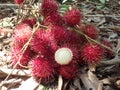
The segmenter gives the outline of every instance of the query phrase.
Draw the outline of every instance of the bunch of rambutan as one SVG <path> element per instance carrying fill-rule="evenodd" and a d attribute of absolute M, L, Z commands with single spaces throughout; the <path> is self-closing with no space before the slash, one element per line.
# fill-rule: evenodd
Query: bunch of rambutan
<path fill-rule="evenodd" d="M 41 28 L 37 29 L 32 38 L 31 42 L 28 44 L 27 49 L 23 50 L 24 45 L 26 44 L 32 35 L 32 30 L 33 26 L 36 22 L 36 19 L 30 18 L 23 20 L 21 24 L 17 25 L 15 29 L 13 46 L 11 54 L 13 58 L 12 65 L 17 67 L 15 68 L 24 68 L 24 66 L 27 66 L 30 61 L 32 62 L 32 66 L 31 71 L 32 69 L 32 74 L 37 81 L 38 81 L 45 84 L 51 83 L 55 78 L 59 76 L 59 73 L 65 79 L 72 79 L 76 78 L 78 73 L 79 69 L 78 63 L 97 64 L 98 63 L 102 60 L 104 53 L 108 53 L 110 54 L 108 50 L 104 49 L 98 44 L 90 40 L 87 40 L 90 38 L 96 40 L 98 39 L 98 33 L 99 33 L 97 29 L 94 25 L 87 25 L 81 26 L 83 16 L 81 11 L 77 8 L 73 8 L 69 10 L 63 15 L 59 13 L 59 7 L 58 3 L 54 0 L 42 0 L 42 3 L 40 7 L 40 13 L 43 17 L 44 18 L 41 24 L 46 26 L 48 28 Z M 79 32 L 83 33 L 86 35 L 80 34 L 74 30 L 78 25 L 79 27 Z M 103 42 L 103 44 L 109 46 L 106 42 Z"/>

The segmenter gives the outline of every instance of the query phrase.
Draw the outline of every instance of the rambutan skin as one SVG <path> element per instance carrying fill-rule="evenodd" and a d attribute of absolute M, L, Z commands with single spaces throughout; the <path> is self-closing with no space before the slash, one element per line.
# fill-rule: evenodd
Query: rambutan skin
<path fill-rule="evenodd" d="M 53 37 L 57 43 L 59 47 L 60 46 L 63 45 L 65 43 L 77 44 L 81 44 L 86 40 L 83 40 L 83 37 L 79 34 L 72 30 L 68 30 L 62 26 L 52 26 L 51 28 L 51 32 L 50 32 Z"/>
<path fill-rule="evenodd" d="M 73 44 L 83 44 L 86 40 L 83 38 L 84 37 L 75 31 L 73 30 L 68 30 L 68 37 L 66 38 L 66 42 Z"/>
<path fill-rule="evenodd" d="M 66 43 L 62 45 L 61 48 L 64 48 L 62 47 L 70 49 L 73 55 L 73 59 L 72 57 L 73 60 L 72 61 L 76 63 L 76 62 L 79 58 L 80 55 L 79 54 L 81 46 L 77 44 Z"/>
<path fill-rule="evenodd" d="M 98 37 L 98 33 L 97 28 L 93 25 L 85 25 L 82 29 L 83 33 L 84 33 L 88 36 L 93 39 L 97 39 Z"/>
<path fill-rule="evenodd" d="M 25 1 L 23 0 L 15 0 L 13 1 L 17 4 L 21 4 Z"/>
<path fill-rule="evenodd" d="M 48 30 L 40 29 L 35 32 L 37 33 L 35 33 L 33 38 L 31 42 L 31 46 L 36 53 L 40 53 L 44 55 L 48 55 L 46 54 L 50 55 L 49 54 L 54 52 L 57 48 L 57 45 L 53 37 L 49 31 Z"/>
<path fill-rule="evenodd" d="M 97 64 L 100 60 L 101 62 L 101 60 L 103 56 L 103 49 L 101 48 L 102 47 L 97 44 L 92 44 L 86 43 L 88 44 L 84 45 L 84 48 L 83 48 L 81 56 L 83 57 L 83 61 L 84 59 L 87 63 L 92 64 Z"/>
<path fill-rule="evenodd" d="M 31 37 L 32 33 L 31 28 L 28 24 L 22 24 L 24 23 L 17 25 L 17 26 L 14 31 L 14 37 L 17 43 L 18 42 L 20 44 L 24 45 L 29 39 Z"/>
<path fill-rule="evenodd" d="M 54 0 L 42 0 L 42 4 L 40 8 L 40 10 L 43 16 L 46 17 L 53 14 L 57 12 L 58 8 L 58 5 L 56 1 Z"/>
<path fill-rule="evenodd" d="M 35 58 L 32 63 L 32 73 L 34 77 L 35 78 L 40 80 L 37 81 L 40 81 L 42 83 L 50 82 L 51 80 L 52 78 L 53 80 L 54 76 L 56 73 L 53 67 L 52 68 L 52 64 L 49 62 L 47 62 L 49 61 L 44 58 L 38 57 L 39 58 Z"/>
<path fill-rule="evenodd" d="M 21 50 L 22 48 L 21 46 L 19 46 L 19 43 L 15 43 L 12 45 L 11 56 L 12 57 L 12 65 L 13 67 L 16 65 L 16 67 L 14 68 L 23 69 L 24 68 L 24 66 L 27 66 L 29 62 L 34 57 L 35 53 L 30 49 L 29 45 L 28 47 L 23 54 Z M 18 62 L 19 62 L 19 63 Z M 17 63 L 18 63 L 18 64 Z M 16 64 L 17 64 L 17 65 Z"/>
<path fill-rule="evenodd" d="M 64 77 L 66 79 L 70 80 L 71 79 L 75 79 L 77 76 L 77 71 L 78 73 L 77 69 L 78 71 L 77 67 L 74 66 L 74 64 L 71 64 L 67 65 L 61 65 L 60 69 L 59 70 L 60 76 L 61 74 L 63 78 Z"/>
<path fill-rule="evenodd" d="M 111 51 L 103 47 L 104 51 L 104 57 L 109 58 L 110 59 L 114 57 L 114 53 Z M 113 48 L 111 43 L 106 40 L 102 40 L 101 43 L 106 46 L 110 48 L 111 50 Z"/>
<path fill-rule="evenodd" d="M 65 17 L 65 21 L 66 21 L 68 25 L 73 26 L 80 23 L 81 19 L 82 19 L 82 15 L 80 11 L 78 10 L 80 9 L 74 8 L 73 9 L 66 12 Z"/>
<path fill-rule="evenodd" d="M 68 35 L 67 31 L 64 27 L 60 26 L 52 26 L 51 30 L 50 34 L 51 33 L 57 43 L 60 44 L 64 43 L 68 37 Z"/>
<path fill-rule="evenodd" d="M 33 27 L 36 23 L 36 19 L 33 17 L 28 17 L 30 18 L 26 18 L 21 22 L 23 23 L 25 23 L 28 24 L 32 29 Z"/>
<path fill-rule="evenodd" d="M 58 26 L 62 26 L 66 23 L 65 22 L 62 16 L 57 12 L 58 13 L 55 13 L 46 17 L 44 23 L 44 25 L 52 25 L 55 26 L 53 25 Z"/>

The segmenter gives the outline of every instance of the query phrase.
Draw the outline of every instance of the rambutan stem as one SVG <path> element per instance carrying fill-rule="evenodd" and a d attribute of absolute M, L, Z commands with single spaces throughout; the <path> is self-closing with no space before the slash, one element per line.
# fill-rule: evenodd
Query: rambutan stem
<path fill-rule="evenodd" d="M 75 28 L 74 26 L 74 30 L 80 34 L 81 34 L 93 42 L 95 42 L 95 43 L 100 45 L 101 46 L 115 53 L 115 54 L 119 54 L 117 52 L 106 46 L 95 40 L 91 38 L 79 30 L 77 29 L 80 29 L 76 26 Z"/>
<path fill-rule="evenodd" d="M 18 10 L 17 17 L 17 21 L 15 22 L 19 22 L 18 21 L 20 13 L 20 11 L 22 8 L 24 4 L 25 1 L 26 3 L 26 0 L 24 0 L 23 3 L 20 4 Z"/>
<path fill-rule="evenodd" d="M 61 75 L 59 75 L 58 80 L 58 88 L 56 89 L 61 90 L 62 90 L 63 84 L 63 80 Z"/>

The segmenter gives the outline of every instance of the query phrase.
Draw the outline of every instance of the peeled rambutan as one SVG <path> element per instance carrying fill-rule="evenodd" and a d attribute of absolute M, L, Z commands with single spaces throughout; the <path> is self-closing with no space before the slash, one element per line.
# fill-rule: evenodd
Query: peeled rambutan
<path fill-rule="evenodd" d="M 65 24 L 63 17 L 57 12 L 58 13 L 55 13 L 46 17 L 44 23 L 44 25 L 56 25 L 61 26 Z"/>
<path fill-rule="evenodd" d="M 114 57 L 114 53 L 111 51 L 105 48 L 104 49 L 104 57 L 105 57 L 110 59 Z M 102 40 L 101 43 L 106 46 L 112 49 L 112 44 L 106 40 Z"/>
<path fill-rule="evenodd" d="M 17 25 L 17 26 L 14 31 L 14 37 L 17 43 L 18 42 L 20 44 L 24 45 L 29 39 L 30 38 L 32 34 L 31 27 L 27 24 L 21 24 Z"/>
<path fill-rule="evenodd" d="M 66 21 L 68 25 L 72 26 L 80 23 L 81 19 L 82 19 L 82 15 L 80 10 L 76 8 L 74 8 L 66 12 L 65 17 L 65 21 Z"/>
<path fill-rule="evenodd" d="M 12 61 L 12 66 L 14 67 L 16 65 L 15 69 L 16 68 L 21 69 L 25 67 L 23 66 L 27 66 L 29 62 L 32 58 L 34 55 L 33 51 L 30 49 L 30 47 L 27 48 L 23 54 L 21 50 L 23 48 L 21 47 L 20 47 L 18 43 L 14 43 L 12 47 L 11 53 Z M 19 63 L 18 64 L 18 62 L 19 62 Z"/>
<path fill-rule="evenodd" d="M 83 33 L 84 33 L 88 36 L 93 39 L 97 39 L 98 37 L 98 32 L 97 28 L 93 25 L 85 25 L 82 29 Z"/>
<path fill-rule="evenodd" d="M 70 79 L 68 80 L 72 79 L 75 79 L 77 76 L 77 71 L 78 71 L 77 67 L 76 67 L 72 64 L 68 64 L 70 65 L 61 65 L 60 69 L 59 70 L 60 75 L 63 75 L 61 76 L 65 78 L 66 79 Z"/>
<path fill-rule="evenodd" d="M 48 62 L 49 61 L 44 58 L 39 57 L 35 59 L 34 59 L 32 63 L 32 73 L 35 79 L 41 83 L 46 84 L 50 83 L 54 78 L 54 76 L 56 73 L 53 67 L 52 68 L 52 63 Z"/>
<path fill-rule="evenodd" d="M 55 60 L 58 64 L 63 65 L 67 65 L 72 62 L 76 62 L 78 60 L 79 54 L 79 50 L 78 46 L 70 44 L 70 43 L 66 44 L 65 44 L 60 47 L 55 53 L 55 57 L 54 55 L 55 59 Z"/>
<path fill-rule="evenodd" d="M 42 4 L 40 8 L 41 12 L 41 14 L 45 17 L 46 17 L 53 14 L 57 12 L 58 8 L 58 5 L 56 1 L 54 0 L 42 0 Z"/>
<path fill-rule="evenodd" d="M 17 4 L 21 4 L 25 1 L 23 0 L 15 0 L 13 1 Z"/>
<path fill-rule="evenodd" d="M 103 51 L 102 47 L 97 44 L 92 44 L 86 43 L 88 44 L 84 45 L 84 48 L 83 48 L 81 56 L 83 57 L 83 61 L 84 59 L 87 63 L 92 64 L 96 64 L 97 63 L 102 59 L 103 55 Z"/>
<path fill-rule="evenodd" d="M 28 17 L 30 18 L 26 18 L 21 22 L 23 23 L 25 23 L 28 24 L 32 29 L 33 27 L 36 23 L 36 19 L 33 17 Z"/>

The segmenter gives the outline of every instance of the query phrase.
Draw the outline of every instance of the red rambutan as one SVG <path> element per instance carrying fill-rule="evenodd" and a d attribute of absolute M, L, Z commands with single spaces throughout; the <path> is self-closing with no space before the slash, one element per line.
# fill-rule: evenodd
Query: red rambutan
<path fill-rule="evenodd" d="M 39 29 L 39 31 L 38 29 L 34 35 L 33 40 L 32 38 L 31 45 L 32 47 L 35 52 L 40 53 L 44 55 L 52 55 L 49 53 L 53 53 L 57 48 L 58 47 L 54 39 L 49 30 Z"/>
<path fill-rule="evenodd" d="M 72 26 L 80 23 L 81 19 L 82 19 L 82 15 L 80 10 L 76 8 L 73 9 L 68 11 L 67 11 L 65 15 L 65 19 L 68 25 Z"/>
<path fill-rule="evenodd" d="M 44 25 L 56 25 L 61 26 L 65 24 L 63 17 L 57 12 L 58 13 L 55 13 L 46 17 L 44 23 Z"/>
<path fill-rule="evenodd" d="M 110 60 L 113 56 L 114 58 L 114 53 L 111 51 L 105 48 L 104 49 L 104 55 L 106 58 L 110 58 Z M 101 43 L 106 46 L 112 49 L 112 44 L 109 42 L 105 40 L 102 40 Z"/>
<path fill-rule="evenodd" d="M 82 59 L 89 63 L 96 64 L 97 63 L 102 59 L 103 55 L 103 51 L 102 47 L 97 44 L 91 44 L 87 43 L 86 46 L 85 44 L 82 52 L 82 55 L 80 55 L 84 58 Z"/>
<path fill-rule="evenodd" d="M 42 83 L 47 84 L 50 82 L 51 82 L 52 79 L 54 79 L 54 76 L 56 73 L 53 67 L 52 68 L 52 64 L 45 59 L 43 58 L 40 57 L 36 58 L 34 61 L 33 59 L 32 66 L 32 73 L 35 78 L 36 79 Z"/>
<path fill-rule="evenodd" d="M 33 51 L 30 49 L 30 47 L 27 48 L 26 51 L 23 54 L 21 50 L 22 48 L 19 46 L 18 43 L 14 43 L 12 47 L 11 56 L 12 57 L 12 65 L 14 67 L 16 65 L 16 67 L 15 68 L 18 68 L 21 69 L 24 68 L 24 66 L 27 66 L 29 62 L 32 58 L 34 55 Z M 18 63 L 19 62 L 19 63 Z M 16 64 L 17 64 L 17 65 Z"/>
<path fill-rule="evenodd" d="M 17 43 L 18 41 L 18 43 L 23 45 L 28 41 L 32 34 L 32 32 L 30 26 L 27 24 L 20 24 L 15 28 L 14 33 L 15 31 L 14 36 Z"/>
<path fill-rule="evenodd" d="M 87 25 L 82 28 L 83 33 L 84 33 L 88 36 L 93 39 L 97 39 L 98 37 L 98 32 L 96 27 L 92 25 Z"/>
<path fill-rule="evenodd" d="M 60 75 L 61 75 L 66 79 L 75 79 L 77 76 L 77 71 L 78 71 L 76 67 L 74 65 L 70 64 L 68 65 L 61 65 L 60 69 L 59 70 Z"/>
<path fill-rule="evenodd" d="M 36 19 L 33 17 L 28 17 L 30 18 L 26 18 L 21 22 L 23 23 L 25 23 L 28 24 L 32 29 L 33 27 L 36 23 Z"/>
<path fill-rule="evenodd" d="M 25 1 L 23 0 L 15 0 L 13 1 L 17 4 L 21 4 Z"/>
<path fill-rule="evenodd" d="M 42 4 L 40 9 L 43 16 L 46 17 L 53 14 L 57 12 L 58 8 L 58 5 L 56 1 L 54 0 L 42 0 Z"/>
<path fill-rule="evenodd" d="M 61 44 L 65 42 L 68 37 L 68 35 L 67 31 L 64 27 L 58 26 L 52 26 L 51 31 L 51 33 L 55 39 L 57 43 L 57 44 Z"/>
<path fill-rule="evenodd" d="M 84 36 L 82 36 L 78 33 L 76 31 L 70 30 L 68 32 L 68 37 L 66 38 L 66 42 L 73 44 L 83 44 L 86 40 L 82 37 Z"/>

